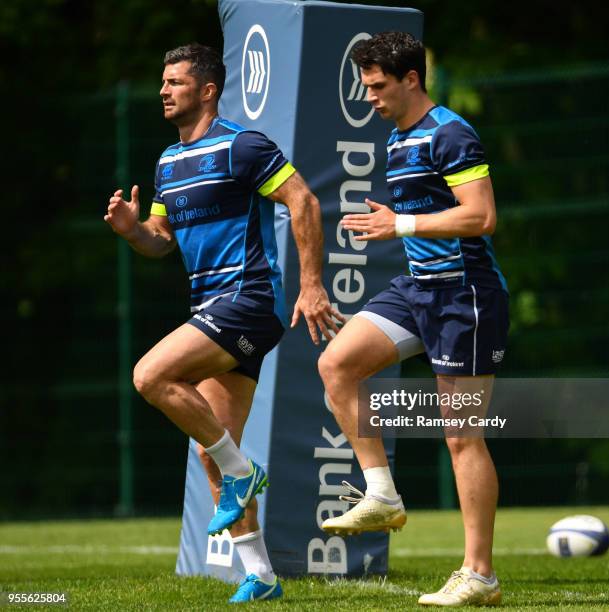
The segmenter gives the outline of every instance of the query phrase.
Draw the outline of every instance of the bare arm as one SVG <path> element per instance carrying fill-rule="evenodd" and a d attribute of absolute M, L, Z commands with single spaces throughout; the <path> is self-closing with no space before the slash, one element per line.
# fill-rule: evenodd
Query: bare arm
<path fill-rule="evenodd" d="M 126 240 L 134 250 L 143 255 L 155 258 L 163 257 L 174 249 L 176 245 L 174 234 L 167 218 L 159 215 L 151 215 L 147 221 L 139 222 L 139 186 L 132 186 L 130 203 L 122 198 L 123 190 L 117 190 L 109 200 L 108 210 L 104 218 L 114 231 Z"/>
<path fill-rule="evenodd" d="M 415 236 L 429 238 L 473 237 L 493 233 L 496 225 L 496 209 L 491 180 L 489 176 L 450 188 L 460 205 L 436 214 L 421 214 L 416 216 Z M 388 207 L 366 199 L 373 212 L 365 214 L 354 214 L 346 215 L 341 222 L 346 229 L 358 232 L 367 232 L 362 236 L 357 236 L 355 240 L 383 240 L 395 238 L 395 213 Z"/>
<path fill-rule="evenodd" d="M 496 224 L 496 215 L 495 202 L 491 180 L 489 176 L 459 185 L 451 188 L 460 205 L 453 208 L 434 215 L 420 215 L 421 219 L 417 215 L 415 236 L 433 238 L 470 237 L 493 234 Z"/>
<path fill-rule="evenodd" d="M 322 284 L 321 275 L 323 255 L 323 236 L 319 201 L 309 189 L 301 175 L 297 171 L 267 197 L 274 201 L 283 203 L 290 209 L 292 230 L 298 251 L 300 264 L 300 293 L 294 308 L 291 327 L 296 325 L 301 314 L 305 316 L 311 337 L 315 344 L 319 343 L 317 327 L 329 341 L 331 337 L 328 327 L 337 334 L 339 330 L 333 318 L 344 322 L 344 318 L 331 307 L 327 294 Z"/>

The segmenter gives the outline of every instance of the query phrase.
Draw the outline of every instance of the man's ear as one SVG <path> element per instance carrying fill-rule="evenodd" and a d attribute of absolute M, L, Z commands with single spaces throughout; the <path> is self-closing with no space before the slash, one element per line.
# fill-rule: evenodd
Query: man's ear
<path fill-rule="evenodd" d="M 404 78 L 407 80 L 408 88 L 410 89 L 414 89 L 420 86 L 420 81 L 418 73 L 414 69 L 407 72 Z"/>
<path fill-rule="evenodd" d="M 213 99 L 217 96 L 217 87 L 215 83 L 209 82 L 204 85 L 201 90 L 201 101 L 207 102 Z"/>

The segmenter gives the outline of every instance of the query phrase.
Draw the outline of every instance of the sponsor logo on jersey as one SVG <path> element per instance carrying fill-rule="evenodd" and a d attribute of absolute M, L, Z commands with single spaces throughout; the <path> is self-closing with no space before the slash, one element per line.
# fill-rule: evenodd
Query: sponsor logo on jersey
<path fill-rule="evenodd" d="M 176 202 L 176 206 L 180 208 L 183 208 L 187 205 L 188 201 L 188 197 L 184 195 L 177 197 Z"/>
<path fill-rule="evenodd" d="M 212 206 L 203 208 L 199 207 L 184 210 L 180 210 L 175 213 L 169 213 L 168 218 L 171 224 L 180 223 L 191 221 L 198 219 L 203 219 L 220 214 L 221 210 L 219 205 L 217 204 Z M 176 204 L 182 207 L 186 205 L 185 203 L 179 204 L 176 199 Z M 180 196 L 178 200 L 183 197 L 185 198 L 185 196 Z"/>
<path fill-rule="evenodd" d="M 209 173 L 217 168 L 215 161 L 215 154 L 208 154 L 203 157 L 200 161 L 198 170 L 205 173 Z"/>
<path fill-rule="evenodd" d="M 393 196 L 396 198 L 400 198 L 403 192 L 403 190 L 401 186 L 396 186 L 393 191 Z"/>
<path fill-rule="evenodd" d="M 408 150 L 407 157 L 407 164 L 414 165 L 420 162 L 420 148 L 417 144 Z"/>
<path fill-rule="evenodd" d="M 173 163 L 169 163 L 164 166 L 162 171 L 161 178 L 163 180 L 167 180 L 172 177 L 174 169 L 175 164 Z"/>
<path fill-rule="evenodd" d="M 396 202 L 394 206 L 395 212 L 401 212 L 414 210 L 427 207 L 435 204 L 433 199 L 429 194 L 423 198 L 407 200 Z M 395 190 L 394 193 L 395 196 Z"/>
<path fill-rule="evenodd" d="M 255 24 L 250 29 L 246 37 L 243 48 L 241 74 L 242 95 L 243 105 L 246 115 L 253 120 L 257 119 L 263 111 L 267 98 L 270 79 L 270 52 L 267 34 L 261 25 Z"/>
<path fill-rule="evenodd" d="M 366 94 L 367 88 L 362 84 L 361 72 L 360 68 L 351 60 L 350 55 L 352 48 L 357 42 L 371 38 L 370 34 L 362 32 L 355 35 L 350 41 L 347 46 L 342 59 L 339 75 L 339 96 L 341 108 L 346 121 L 353 127 L 360 128 L 366 125 L 369 121 L 374 113 L 374 108 L 366 101 Z"/>

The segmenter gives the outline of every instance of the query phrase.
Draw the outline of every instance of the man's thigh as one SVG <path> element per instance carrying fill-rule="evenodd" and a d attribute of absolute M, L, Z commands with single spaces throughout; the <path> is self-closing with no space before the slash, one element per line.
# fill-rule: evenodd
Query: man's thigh
<path fill-rule="evenodd" d="M 359 316 L 353 316 L 330 343 L 325 352 L 327 358 L 331 360 L 333 364 L 338 365 L 358 379 L 364 379 L 398 361 L 398 351 L 392 340 L 376 325 L 366 318 Z"/>
<path fill-rule="evenodd" d="M 442 398 L 451 397 L 450 405 L 448 402 L 441 403 L 441 411 L 443 419 L 452 419 L 463 420 L 463 425 L 445 428 L 445 437 L 474 438 L 484 438 L 485 428 L 481 424 L 481 420 L 486 418 L 492 396 L 495 375 L 465 376 L 436 375 L 438 395 Z"/>
<path fill-rule="evenodd" d="M 219 299 L 194 315 L 188 322 L 235 358 L 239 364 L 239 371 L 254 379 L 258 380 L 264 356 L 276 346 L 285 331 L 283 325 L 273 310 L 273 305 L 255 292 L 248 292 L 241 295 L 238 301 L 227 298 Z"/>
<path fill-rule="evenodd" d="M 367 319 L 377 326 L 394 344 L 400 361 L 408 359 L 425 351 L 418 327 L 411 310 L 410 303 L 410 278 L 401 276 L 392 279 L 390 287 L 377 295 L 367 302 L 363 308 L 356 316 Z"/>
<path fill-rule="evenodd" d="M 237 360 L 221 347 L 198 329 L 189 324 L 184 324 L 166 336 L 144 355 L 136 367 L 149 378 L 173 380 L 197 381 L 220 375 L 238 366 Z"/>

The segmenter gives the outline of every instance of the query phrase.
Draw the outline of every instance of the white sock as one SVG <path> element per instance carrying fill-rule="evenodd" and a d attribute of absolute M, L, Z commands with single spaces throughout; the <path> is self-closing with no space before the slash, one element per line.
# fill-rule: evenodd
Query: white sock
<path fill-rule="evenodd" d="M 386 503 L 394 504 L 402 502 L 397 492 L 388 466 L 376 467 L 364 469 L 363 472 L 366 482 L 366 495 L 373 496 L 379 498 Z"/>
<path fill-rule="evenodd" d="M 253 574 L 257 575 L 263 582 L 271 584 L 275 581 L 275 574 L 272 568 L 264 540 L 262 536 L 262 530 L 232 538 L 233 543 L 244 566 L 246 575 Z"/>
<path fill-rule="evenodd" d="M 225 430 L 223 436 L 215 443 L 211 446 L 204 449 L 213 459 L 220 470 L 222 476 L 229 475 L 235 477 L 247 476 L 250 472 L 250 465 L 246 458 L 238 448 L 227 430 Z"/>
<path fill-rule="evenodd" d="M 496 576 L 494 572 L 488 577 L 482 575 L 472 570 L 471 571 L 471 575 L 477 579 L 488 585 L 489 585 L 493 584 L 496 580 Z"/>

